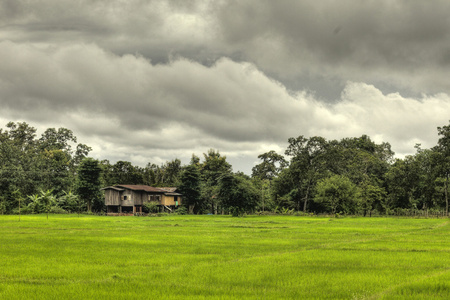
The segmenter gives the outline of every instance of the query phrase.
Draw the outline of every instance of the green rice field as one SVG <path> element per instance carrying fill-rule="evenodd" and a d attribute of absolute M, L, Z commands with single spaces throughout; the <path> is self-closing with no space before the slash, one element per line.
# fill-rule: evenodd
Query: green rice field
<path fill-rule="evenodd" d="M 0 299 L 450 299 L 450 219 L 362 218 L 339 218 L 280 216 L 250 216 L 239 218 L 220 216 L 108 217 L 104 216 L 50 215 L 47 221 L 46 215 L 29 215 L 20 217 L 16 216 L 0 216 Z"/>

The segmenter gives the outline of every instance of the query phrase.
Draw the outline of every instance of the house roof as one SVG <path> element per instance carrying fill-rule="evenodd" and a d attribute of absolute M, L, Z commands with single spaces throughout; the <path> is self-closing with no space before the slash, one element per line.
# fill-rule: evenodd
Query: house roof
<path fill-rule="evenodd" d="M 122 191 L 125 189 L 139 191 L 151 192 L 162 193 L 173 196 L 180 196 L 182 195 L 174 192 L 178 189 L 174 187 L 153 187 L 145 185 L 114 185 L 116 186 L 111 186 L 103 188 L 103 190 L 106 189 L 113 189 L 118 191 Z"/>
<path fill-rule="evenodd" d="M 124 189 L 113 186 L 107 186 L 109 187 L 101 188 L 101 190 L 112 189 L 118 191 L 123 191 Z"/>
<path fill-rule="evenodd" d="M 116 187 L 124 188 L 126 189 L 139 191 L 154 192 L 166 192 L 166 191 L 159 188 L 157 188 L 145 185 L 116 185 Z"/>
<path fill-rule="evenodd" d="M 165 191 L 174 193 L 177 189 L 176 187 L 160 187 L 159 189 L 165 190 Z"/>
<path fill-rule="evenodd" d="M 166 196 L 182 196 L 182 194 L 176 193 L 172 192 L 174 193 L 171 192 L 165 193 Z"/>

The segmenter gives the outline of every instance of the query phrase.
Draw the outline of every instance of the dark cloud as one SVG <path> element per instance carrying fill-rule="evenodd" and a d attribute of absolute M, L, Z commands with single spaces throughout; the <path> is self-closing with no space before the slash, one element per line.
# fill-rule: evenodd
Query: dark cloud
<path fill-rule="evenodd" d="M 290 76 L 309 74 L 317 78 L 324 75 L 349 80 L 362 80 L 374 82 L 397 80 L 399 88 L 415 89 L 428 92 L 448 91 L 450 87 L 449 83 L 429 84 L 422 72 L 429 68 L 437 69 L 436 77 L 442 76 L 445 71 L 441 68 L 440 59 L 447 56 L 449 49 L 448 29 L 450 20 L 446 15 L 450 4 L 444 1 L 429 3 L 405 1 L 366 1 L 362 2 L 348 1 L 260 1 L 257 9 L 251 9 L 256 6 L 251 2 L 236 1 L 227 3 L 218 13 L 221 32 L 228 47 L 242 48 L 246 59 L 254 62 L 263 69 L 276 73 L 281 79 L 286 72 Z M 267 54 L 271 50 L 275 53 Z"/>
<path fill-rule="evenodd" d="M 446 81 L 424 79 L 423 71 L 432 68 L 436 78 L 442 77 L 446 71 L 450 49 L 448 31 L 450 20 L 446 15 L 450 5 L 447 1 L 435 1 L 431 4 L 418 1 L 282 1 L 118 1 L 15 1 L 4 1 L 0 9 L 2 36 L 16 42 L 55 43 L 75 42 L 93 43 L 116 54 L 141 54 L 156 63 L 167 63 L 172 55 L 186 57 L 207 65 L 224 56 L 234 59 L 252 62 L 265 72 L 294 88 L 316 89 L 311 80 L 324 82 L 330 91 L 321 93 L 328 98 L 348 80 L 363 81 L 374 83 L 394 82 L 399 89 L 433 93 L 450 90 L 450 86 Z M 291 83 L 295 77 L 297 82 Z"/>
<path fill-rule="evenodd" d="M 367 134 L 392 143 L 398 152 L 408 153 L 417 141 L 431 147 L 434 141 L 435 127 L 446 123 L 449 104 L 450 84 L 447 79 L 450 45 L 448 9 L 450 5 L 447 1 L 289 1 L 76 1 L 44 0 L 38 1 L 0 0 L 0 90 L 1 120 L 24 120 L 44 126 L 64 126 L 73 129 L 94 145 L 96 155 L 145 163 L 147 157 L 160 161 L 176 157 L 189 158 L 193 152 L 199 154 L 215 147 L 239 163 L 254 161 L 259 153 L 273 149 L 282 151 L 288 137 L 300 135 L 322 135 L 330 139 Z"/>

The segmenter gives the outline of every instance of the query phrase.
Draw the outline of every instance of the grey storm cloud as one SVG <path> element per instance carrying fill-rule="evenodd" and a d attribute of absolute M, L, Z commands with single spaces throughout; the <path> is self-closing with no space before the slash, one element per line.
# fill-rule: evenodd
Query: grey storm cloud
<path fill-rule="evenodd" d="M 387 84 L 396 84 L 400 87 L 422 92 L 449 91 L 450 84 L 441 77 L 446 71 L 450 47 L 448 31 L 450 20 L 446 15 L 450 5 L 447 1 L 422 2 L 418 1 L 264 1 L 254 9 L 254 3 L 237 1 L 228 3 L 219 13 L 220 28 L 226 44 L 231 45 L 243 52 L 245 59 L 253 61 L 263 69 L 274 73 L 282 78 L 284 73 L 291 77 L 303 73 L 310 73 L 318 78 L 325 77 L 338 78 L 344 82 L 348 80 L 361 81 L 361 80 Z"/>
<path fill-rule="evenodd" d="M 0 121 L 27 121 L 36 127 L 59 126 L 71 128 L 94 147 L 94 154 L 102 158 L 129 160 L 141 164 L 151 161 L 162 161 L 178 157 L 188 159 L 192 153 L 200 154 L 212 147 L 245 165 L 247 172 L 260 153 L 271 150 L 283 151 L 288 137 L 321 135 L 330 139 L 368 134 L 379 142 L 388 140 L 399 154 L 412 153 L 415 142 L 431 147 L 436 141 L 436 127 L 448 122 L 450 85 L 447 68 L 450 61 L 450 18 L 446 17 L 450 4 L 446 1 L 208 1 L 80 1 L 42 0 L 38 1 L 0 0 Z"/>
<path fill-rule="evenodd" d="M 343 86 L 347 80 L 393 85 L 405 90 L 433 93 L 450 90 L 450 86 L 444 75 L 450 60 L 450 39 L 448 35 L 450 20 L 447 16 L 450 4 L 446 1 L 300 1 L 55 1 L 35 1 L 5 0 L 0 10 L 2 37 L 16 42 L 57 43 L 73 42 L 94 43 L 116 54 L 140 54 L 155 62 L 167 62 L 171 55 L 180 55 L 208 65 L 223 57 L 251 62 L 281 81 L 294 77 L 302 81 L 306 74 L 315 79 L 330 82 L 337 81 Z"/>
<path fill-rule="evenodd" d="M 313 88 L 319 86 L 316 82 L 323 82 L 322 86 L 336 91 L 336 86 L 342 88 L 347 80 L 368 82 L 392 89 L 420 93 L 448 92 L 450 87 L 445 75 L 450 59 L 450 40 L 448 33 L 450 19 L 446 16 L 450 5 L 447 1 L 298 1 L 55 1 L 34 1 L 4 0 L 0 10 L 1 38 L 17 42 L 28 42 L 57 44 L 71 42 L 94 43 L 107 50 L 117 54 L 140 54 L 155 62 L 168 62 L 171 56 L 177 55 L 210 65 L 222 57 L 251 62 L 264 72 L 296 89 Z"/>
<path fill-rule="evenodd" d="M 3 107 L 28 113 L 32 118 L 35 110 L 45 108 L 50 115 L 37 117 L 63 116 L 68 111 L 84 111 L 114 117 L 131 130 L 144 128 L 154 130 L 161 130 L 171 123 L 187 125 L 210 135 L 233 141 L 252 141 L 264 139 L 275 139 L 296 119 L 296 102 L 280 84 L 268 78 L 250 64 L 236 63 L 224 58 L 210 68 L 188 60 L 177 60 L 166 65 L 153 65 L 142 57 L 128 56 L 119 57 L 106 52 L 94 45 L 71 46 L 54 49 L 38 49 L 32 46 L 25 47 L 4 41 L 0 46 L 0 55 L 8 60 L 0 69 L 4 85 L 1 103 Z"/>

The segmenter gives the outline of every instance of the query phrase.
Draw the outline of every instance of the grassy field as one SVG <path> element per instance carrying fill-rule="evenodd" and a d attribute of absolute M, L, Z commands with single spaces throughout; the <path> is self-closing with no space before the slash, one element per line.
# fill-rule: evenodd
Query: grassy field
<path fill-rule="evenodd" d="M 17 216 L 0 216 L 0 299 L 7 299 L 211 299 L 450 299 L 450 219 L 351 218 L 332 219 L 326 218 L 279 216 L 249 216 L 241 219 L 224 216 L 113 217 L 57 215 L 34 215 L 21 217 L 20 223 Z"/>

